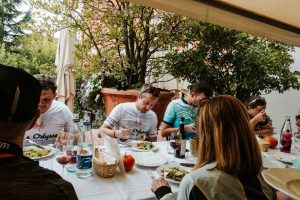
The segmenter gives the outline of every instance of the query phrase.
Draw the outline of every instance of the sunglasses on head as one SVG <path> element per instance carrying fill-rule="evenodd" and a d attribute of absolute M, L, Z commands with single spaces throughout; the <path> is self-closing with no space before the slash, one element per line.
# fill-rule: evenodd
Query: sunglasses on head
<path fill-rule="evenodd" d="M 201 106 L 207 103 L 208 102 L 213 98 L 211 97 L 207 97 L 202 99 L 199 101 L 199 106 Z"/>
<path fill-rule="evenodd" d="M 250 106 L 257 103 L 265 103 L 265 98 L 261 97 L 260 97 L 258 98 L 257 98 L 251 101 L 251 103 L 250 101 L 248 105 Z"/>
<path fill-rule="evenodd" d="M 300 115 L 296 115 L 295 117 L 296 121 L 300 119 Z"/>
<path fill-rule="evenodd" d="M 142 93 L 149 93 L 153 95 L 155 97 L 159 97 L 160 95 L 160 89 L 157 88 L 150 85 L 149 87 L 145 89 Z"/>

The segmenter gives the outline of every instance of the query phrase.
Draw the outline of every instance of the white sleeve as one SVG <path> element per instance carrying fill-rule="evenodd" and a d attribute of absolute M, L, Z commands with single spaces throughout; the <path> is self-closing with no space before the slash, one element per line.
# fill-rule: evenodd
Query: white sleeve
<path fill-rule="evenodd" d="M 118 104 L 111 112 L 104 122 L 104 124 L 105 124 L 112 128 L 116 126 L 118 122 L 119 123 L 121 119 L 121 116 L 120 118 L 123 109 L 122 108 L 122 104 Z"/>
<path fill-rule="evenodd" d="M 190 192 L 194 185 L 194 181 L 193 180 L 189 174 L 188 174 L 186 175 L 185 175 L 180 184 L 179 189 L 177 196 L 177 199 L 180 200 L 188 200 L 189 198 L 189 196 Z"/>

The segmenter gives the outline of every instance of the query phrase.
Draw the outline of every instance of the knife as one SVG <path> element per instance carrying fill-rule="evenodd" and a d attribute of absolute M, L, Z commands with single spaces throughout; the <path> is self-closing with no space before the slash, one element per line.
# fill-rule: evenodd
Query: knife
<path fill-rule="evenodd" d="M 180 163 L 181 166 L 190 167 L 194 167 L 195 164 L 191 163 Z"/>
<path fill-rule="evenodd" d="M 46 148 L 36 143 L 29 139 L 27 139 L 25 140 L 33 146 L 35 146 L 42 149 L 44 149 Z"/>

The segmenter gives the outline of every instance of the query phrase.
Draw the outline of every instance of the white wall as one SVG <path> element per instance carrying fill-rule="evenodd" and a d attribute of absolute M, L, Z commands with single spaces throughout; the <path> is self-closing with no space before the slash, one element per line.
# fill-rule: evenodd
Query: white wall
<path fill-rule="evenodd" d="M 264 96 L 266 98 L 267 104 L 267 112 L 271 117 L 273 121 L 273 125 L 275 129 L 279 132 L 281 128 L 287 115 L 291 117 L 292 127 L 292 131 L 294 132 L 297 130 L 295 124 L 295 116 L 297 112 L 300 107 L 300 92 L 297 90 L 291 90 L 289 91 L 284 92 L 286 93 L 281 94 L 277 92 L 273 92 L 269 94 Z M 295 61 L 292 65 L 292 69 L 295 70 L 300 70 L 300 48 L 296 48 L 294 54 L 293 52 L 294 60 Z"/>

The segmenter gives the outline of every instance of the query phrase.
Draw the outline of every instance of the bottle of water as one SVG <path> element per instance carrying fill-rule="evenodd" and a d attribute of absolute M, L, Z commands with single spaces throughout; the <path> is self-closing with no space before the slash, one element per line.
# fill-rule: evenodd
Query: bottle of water
<path fill-rule="evenodd" d="M 292 136 L 291 123 L 290 118 L 291 117 L 287 116 L 281 131 L 280 139 L 280 143 L 281 145 L 280 150 L 281 152 L 290 153 L 292 142 Z"/>
<path fill-rule="evenodd" d="M 82 132 L 80 133 L 78 147 L 76 158 L 77 173 L 76 171 L 76 173 L 77 177 L 82 178 L 84 179 L 89 177 L 92 176 L 92 164 L 93 156 L 94 146 L 91 128 L 91 124 L 89 121 L 85 121 L 84 124 Z"/>

